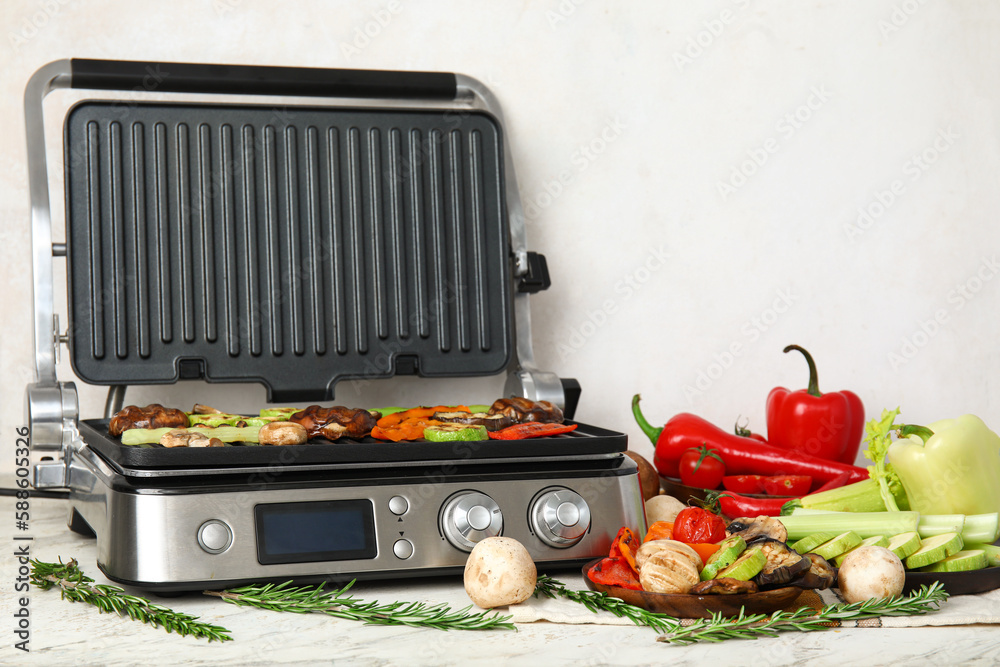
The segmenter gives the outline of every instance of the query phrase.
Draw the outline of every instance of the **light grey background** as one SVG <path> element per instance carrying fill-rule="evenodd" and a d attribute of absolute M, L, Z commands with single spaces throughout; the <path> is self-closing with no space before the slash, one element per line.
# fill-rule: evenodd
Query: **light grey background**
<path fill-rule="evenodd" d="M 797 342 L 814 352 L 823 390 L 854 389 L 871 413 L 899 405 L 907 421 L 927 422 L 972 411 L 1000 428 L 996 331 L 1000 328 L 998 130 L 1000 119 L 1000 5 L 984 0 L 892 0 L 802 3 L 723 0 L 708 2 L 621 3 L 605 0 L 498 2 L 264 2 L 260 0 L 185 0 L 159 4 L 105 0 L 5 0 L 0 7 L 0 241 L 1 331 L 0 470 L 7 481 L 13 466 L 14 428 L 22 424 L 22 392 L 32 373 L 28 199 L 21 99 L 28 76 L 46 62 L 65 57 L 456 71 L 487 81 L 504 106 L 532 247 L 547 256 L 554 286 L 531 302 L 539 366 L 579 380 L 584 388 L 578 419 L 627 432 L 635 449 L 650 456 L 653 450 L 630 419 L 629 398 L 641 391 L 649 418 L 660 422 L 680 411 L 694 411 L 727 428 L 741 415 L 762 432 L 766 394 L 774 385 L 805 387 L 807 369 L 801 357 L 781 354 L 784 345 Z M 394 380 L 341 389 L 336 401 L 359 406 L 448 402 L 490 402 L 502 391 L 502 377 L 454 381 Z M 228 410 L 254 410 L 265 401 L 260 386 L 186 385 L 131 390 L 127 402 L 210 403 Z M 82 415 L 99 416 L 105 389 L 80 385 Z M 48 106 L 51 141 L 57 138 L 67 97 Z M 59 377 L 73 379 L 65 353 Z"/>

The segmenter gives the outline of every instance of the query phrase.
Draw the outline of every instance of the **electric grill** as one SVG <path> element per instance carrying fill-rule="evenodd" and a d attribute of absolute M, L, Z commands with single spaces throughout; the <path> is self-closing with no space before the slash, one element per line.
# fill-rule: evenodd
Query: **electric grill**
<path fill-rule="evenodd" d="M 636 465 L 624 455 L 626 435 L 584 424 L 570 434 L 520 441 L 386 443 L 369 438 L 279 447 L 164 448 L 124 446 L 108 433 L 108 419 L 122 407 L 126 386 L 192 380 L 262 383 L 269 402 L 295 405 L 332 399 L 337 381 L 414 374 L 429 378 L 508 374 L 505 393 L 555 402 L 572 418 L 580 385 L 534 367 L 528 296 L 550 285 L 544 257 L 527 250 L 523 217 L 498 103 L 481 82 L 456 74 L 77 60 L 65 60 L 41 67 L 27 84 L 25 100 L 32 221 L 36 382 L 26 388 L 32 449 L 59 454 L 34 466 L 34 487 L 69 489 L 69 528 L 98 538 L 98 566 L 113 581 L 164 591 L 230 586 L 253 581 L 311 581 L 459 573 L 476 541 L 499 534 L 520 540 L 539 566 L 577 566 L 606 552 L 620 525 L 645 528 Z M 47 93 L 60 87 L 123 92 L 114 99 L 82 100 L 67 111 L 63 132 L 66 241 L 53 244 L 42 108 Z M 64 343 L 80 380 L 110 387 L 104 419 L 81 419 L 75 385 L 56 378 L 58 351 Z M 54 306 L 53 257 L 67 259 L 68 328 L 61 332 Z M 139 101 L 134 91 L 179 94 L 182 101 Z M 207 92 L 211 103 L 191 99 Z"/>

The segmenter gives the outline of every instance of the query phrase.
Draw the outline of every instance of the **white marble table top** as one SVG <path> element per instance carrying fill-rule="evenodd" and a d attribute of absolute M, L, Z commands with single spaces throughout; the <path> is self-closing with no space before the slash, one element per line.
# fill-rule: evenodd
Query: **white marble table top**
<path fill-rule="evenodd" d="M 1 664 L 38 665 L 108 665 L 160 664 L 263 665 L 279 664 L 440 665 L 540 664 L 682 665 L 719 664 L 789 665 L 902 664 L 995 664 L 1000 663 L 1000 627 L 983 625 L 902 629 L 843 629 L 809 633 L 786 633 L 774 639 L 676 647 L 655 642 L 656 633 L 647 628 L 539 623 L 518 625 L 518 631 L 463 632 L 394 627 L 378 627 L 317 615 L 291 615 L 226 605 L 215 599 L 195 594 L 158 601 L 229 629 L 235 641 L 222 644 L 173 635 L 128 619 L 99 613 L 94 607 L 62 601 L 57 591 L 30 590 L 31 631 L 30 654 L 16 650 L 11 617 L 15 607 L 14 581 L 18 573 L 12 546 L 14 498 L 0 497 L 6 547 L 0 550 L 0 588 L 3 592 Z M 32 555 L 42 560 L 77 558 L 85 572 L 101 583 L 108 583 L 96 566 L 94 541 L 71 532 L 65 525 L 65 502 L 34 497 L 31 502 Z M 430 580 L 358 583 L 354 590 L 359 597 L 382 600 L 418 600 L 447 603 L 458 609 L 470 604 L 459 577 Z M 583 588 L 581 576 L 567 573 L 558 577 L 571 587 Z"/>

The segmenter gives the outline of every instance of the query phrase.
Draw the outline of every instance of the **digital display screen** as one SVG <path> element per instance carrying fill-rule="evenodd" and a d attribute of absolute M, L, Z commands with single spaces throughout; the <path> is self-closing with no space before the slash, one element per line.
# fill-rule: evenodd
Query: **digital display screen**
<path fill-rule="evenodd" d="M 372 502 L 368 500 L 332 501 L 265 504 L 255 506 L 258 561 L 262 564 L 274 564 L 363 559 L 373 559 L 377 554 Z"/>

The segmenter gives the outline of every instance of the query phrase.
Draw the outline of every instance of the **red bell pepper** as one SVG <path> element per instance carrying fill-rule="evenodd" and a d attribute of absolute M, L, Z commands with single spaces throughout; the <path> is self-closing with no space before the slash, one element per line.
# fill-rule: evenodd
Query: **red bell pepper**
<path fill-rule="evenodd" d="M 726 432 L 700 417 L 687 413 L 682 413 L 672 417 L 662 429 L 653 428 L 646 420 L 639 409 L 640 396 L 633 397 L 633 413 L 640 427 L 655 444 L 654 463 L 662 476 L 676 477 L 678 462 L 681 456 L 687 449 L 704 445 L 718 453 L 722 458 L 728 473 L 735 475 L 749 474 L 772 475 L 792 474 L 808 475 L 821 482 L 827 482 L 846 472 L 850 473 L 850 482 L 868 479 L 868 471 L 863 468 L 820 458 L 796 451 L 784 449 Z"/>
<path fill-rule="evenodd" d="M 797 350 L 805 356 L 810 373 L 808 388 L 791 392 L 783 387 L 774 388 L 767 397 L 766 416 L 769 443 L 774 446 L 848 464 L 854 464 L 864 431 L 864 408 L 861 399 L 851 391 L 831 392 L 824 394 L 819 391 L 816 366 L 810 354 L 799 345 L 788 345 L 783 351 Z"/>

